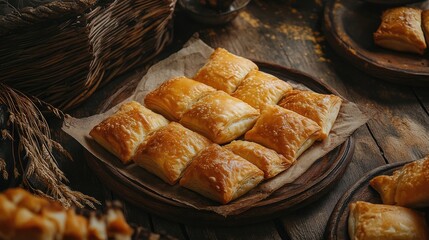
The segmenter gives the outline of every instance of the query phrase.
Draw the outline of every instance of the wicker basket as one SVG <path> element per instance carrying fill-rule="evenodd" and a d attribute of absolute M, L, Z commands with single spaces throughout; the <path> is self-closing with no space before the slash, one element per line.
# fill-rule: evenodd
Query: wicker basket
<path fill-rule="evenodd" d="M 126 71 L 149 60 L 161 51 L 172 39 L 172 17 L 176 0 L 115 0 L 111 2 L 95 2 L 95 0 L 57 0 L 52 2 L 43 3 L 35 6 L 20 8 L 0 17 L 0 81 L 27 94 L 35 96 L 63 110 L 67 110 L 76 106 L 90 96 L 95 90 Z"/>

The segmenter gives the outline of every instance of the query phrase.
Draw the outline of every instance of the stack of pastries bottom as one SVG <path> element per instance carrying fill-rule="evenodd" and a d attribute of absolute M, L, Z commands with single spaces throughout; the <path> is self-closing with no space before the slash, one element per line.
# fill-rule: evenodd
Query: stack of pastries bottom
<path fill-rule="evenodd" d="M 375 177 L 370 181 L 370 185 L 380 194 L 383 204 L 374 204 L 358 201 L 350 205 L 349 226 L 349 234 L 351 239 L 356 240 L 361 240 L 365 239 L 370 240 L 374 239 L 381 240 L 386 239 L 429 240 L 429 227 L 425 221 L 424 214 L 411 208 L 420 208 L 429 207 L 429 156 L 424 159 L 413 162 L 406 165 L 399 170 L 395 171 L 392 176 L 388 176 L 384 175 Z"/>
<path fill-rule="evenodd" d="M 338 96 L 295 90 L 287 83 L 269 74 L 259 71 L 257 66 L 249 60 L 232 54 L 224 49 L 216 49 L 208 61 L 192 79 L 183 76 L 170 79 L 164 82 L 157 88 L 146 95 L 144 102 L 147 108 L 134 101 L 125 104 L 113 115 L 109 117 L 93 128 L 90 134 L 98 143 L 118 157 L 126 164 L 132 161 L 171 185 L 178 183 L 183 186 L 220 203 L 225 204 L 244 194 L 256 186 L 264 179 L 272 178 L 292 166 L 298 157 L 316 141 L 326 139 L 337 117 L 342 101 Z"/>
<path fill-rule="evenodd" d="M 88 239 L 95 240 L 105 240 L 109 239 L 124 240 L 131 239 L 133 232 L 132 228 L 128 225 L 121 211 L 116 208 L 110 208 L 105 215 L 99 215 L 91 214 L 88 218 L 78 214 L 72 209 L 65 209 L 59 203 L 48 200 L 44 198 L 35 196 L 20 188 L 10 189 L 0 195 L 0 239 L 9 240 L 52 240 L 63 239 L 84 240 Z"/>

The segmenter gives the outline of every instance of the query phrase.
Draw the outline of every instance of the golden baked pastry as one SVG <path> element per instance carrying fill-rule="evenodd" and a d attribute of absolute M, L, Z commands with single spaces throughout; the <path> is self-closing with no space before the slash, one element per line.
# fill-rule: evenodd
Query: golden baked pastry
<path fill-rule="evenodd" d="M 231 151 L 235 154 L 240 156 L 253 164 L 263 171 L 265 179 L 271 178 L 275 176 L 281 172 L 289 168 L 293 163 L 292 161 L 288 160 L 284 157 L 273 150 L 265 147 L 259 144 L 253 142 L 245 141 L 237 140 L 239 141 L 234 141 L 223 147 Z"/>
<path fill-rule="evenodd" d="M 264 173 L 251 163 L 216 144 L 212 144 L 199 153 L 194 159 L 186 170 L 180 182 L 180 185 L 218 202 L 225 204 L 241 196 L 253 188 L 264 179 Z"/>
<path fill-rule="evenodd" d="M 171 120 L 175 121 L 179 121 L 184 112 L 191 108 L 194 103 L 200 98 L 209 92 L 215 91 L 215 89 L 207 85 L 185 77 L 178 77 L 169 80 L 163 83 L 158 88 L 147 94 L 144 100 L 146 106 L 150 109 L 161 114 Z"/>
<path fill-rule="evenodd" d="M 133 232 L 132 228 L 127 224 L 123 215 L 118 209 L 109 208 L 106 216 L 95 216 L 95 213 L 91 214 L 89 218 L 79 215 L 72 209 L 65 209 L 58 203 L 41 197 L 35 196 L 20 188 L 9 189 L 0 195 L 0 239 L 9 240 L 24 239 L 22 240 L 35 239 L 45 240 L 64 239 L 74 239 L 78 240 L 91 239 L 97 240 L 108 239 L 131 239 Z"/>
<path fill-rule="evenodd" d="M 382 16 L 382 22 L 378 29 L 374 34 L 374 40 L 376 44 L 382 47 L 404 52 L 411 52 L 420 54 L 424 54 L 426 48 L 426 44 L 421 25 L 422 25 L 422 10 L 410 7 L 397 7 L 385 11 Z"/>
<path fill-rule="evenodd" d="M 295 112 L 316 122 L 322 129 L 320 137 L 321 139 L 325 139 L 328 135 L 338 115 L 341 106 L 342 100 L 340 97 L 333 95 L 321 94 L 310 91 L 293 90 L 289 92 L 285 98 L 280 101 L 279 106 L 290 110 Z"/>
<path fill-rule="evenodd" d="M 211 144 L 209 140 L 201 135 L 190 130 L 175 122 L 171 122 L 170 124 L 156 131 L 150 135 L 144 143 L 140 146 L 134 159 L 135 162 L 140 166 L 159 177 L 169 184 L 174 185 L 182 175 L 183 172 L 192 160 L 194 156 L 198 154 L 202 149 Z"/>
<path fill-rule="evenodd" d="M 136 151 L 138 146 L 143 142 L 147 134 L 158 129 L 163 126 L 167 125 L 168 121 L 162 116 L 151 111 L 135 101 L 131 101 L 122 105 L 116 113 L 104 120 L 96 126 L 90 131 L 90 136 L 107 150 L 115 155 L 125 164 L 130 162 Z"/>
<path fill-rule="evenodd" d="M 396 205 L 410 207 L 429 207 L 429 156 L 422 160 L 415 161 L 404 166 L 399 170 L 395 171 L 392 176 L 381 175 L 374 178 L 370 181 L 370 185 L 380 194 L 384 204 Z"/>
<path fill-rule="evenodd" d="M 251 70 L 258 69 L 258 67 L 251 61 L 242 57 L 233 54 L 222 48 L 217 48 L 211 55 L 208 61 L 197 73 L 194 77 L 195 80 L 203 83 L 215 88 L 215 89 L 222 90 L 229 94 L 235 91 L 238 86 L 245 77 Z"/>
<path fill-rule="evenodd" d="M 422 11 L 422 27 L 425 37 L 427 46 L 429 43 L 429 9 Z"/>
<path fill-rule="evenodd" d="M 272 149 L 283 155 L 289 162 L 293 162 L 309 147 L 320 137 L 321 129 L 315 122 L 294 112 L 275 105 L 267 105 L 262 111 L 261 115 L 252 129 L 245 134 L 245 140 L 256 142 L 264 146 Z"/>
<path fill-rule="evenodd" d="M 191 109 L 184 113 L 180 122 L 186 127 L 200 133 L 216 143 L 220 144 L 228 142 L 242 135 L 253 126 L 259 115 L 259 111 L 242 101 L 229 95 L 222 91 L 217 91 L 208 94 L 195 103 Z"/>
<path fill-rule="evenodd" d="M 278 103 L 282 97 L 284 97 L 288 91 L 292 90 L 292 86 L 276 77 L 266 73 L 256 70 L 252 70 L 240 84 L 235 92 L 230 95 L 242 100 L 247 103 L 253 107 L 258 109 L 262 109 L 265 104 L 274 105 Z"/>
<path fill-rule="evenodd" d="M 425 222 L 423 215 L 415 211 L 403 207 L 377 204 L 358 201 L 350 205 L 350 211 L 348 221 L 348 227 L 350 239 L 355 240 L 420 240 L 429 239 L 428 227 Z"/>

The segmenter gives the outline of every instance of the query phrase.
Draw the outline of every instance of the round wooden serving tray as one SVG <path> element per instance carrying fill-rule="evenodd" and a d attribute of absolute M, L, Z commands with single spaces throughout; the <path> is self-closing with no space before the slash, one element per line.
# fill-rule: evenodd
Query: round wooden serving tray
<path fill-rule="evenodd" d="M 378 193 L 369 185 L 369 181 L 373 178 L 380 175 L 391 175 L 394 171 L 399 169 L 409 162 L 403 162 L 397 163 L 384 165 L 374 169 L 363 177 L 348 190 L 340 199 L 334 208 L 327 225 L 325 233 L 325 239 L 330 240 L 345 240 L 350 239 L 348 233 L 348 226 L 349 206 L 352 202 L 359 201 L 364 201 L 378 204 L 382 203 L 381 199 Z M 429 216 L 427 215 L 427 219 Z"/>
<path fill-rule="evenodd" d="M 427 53 L 423 56 L 416 54 L 399 52 L 382 48 L 375 45 L 373 39 L 373 34 L 377 29 L 381 21 L 381 14 L 387 7 L 372 4 L 356 0 L 328 0 L 325 7 L 324 16 L 324 29 L 327 40 L 337 53 L 348 60 L 354 65 L 369 74 L 382 79 L 401 84 L 422 86 L 429 85 L 429 58 Z M 424 8 L 429 2 L 425 2 L 412 5 L 412 6 Z"/>
<path fill-rule="evenodd" d="M 102 163 L 91 154 L 86 152 L 88 163 L 91 168 L 106 186 L 122 198 L 152 213 L 174 221 L 200 225 L 202 224 L 221 225 L 229 226 L 234 225 L 241 225 L 271 219 L 287 211 L 293 210 L 303 206 L 319 198 L 325 193 L 340 179 L 352 157 L 354 150 L 354 142 L 351 136 L 344 143 L 326 155 L 315 162 L 304 174 L 291 184 L 287 184 L 272 194 L 267 198 L 257 203 L 249 209 L 241 214 L 224 217 L 213 212 L 194 209 L 183 204 L 164 197 L 156 193 L 145 188 L 120 174 L 117 170 Z M 263 63 L 255 61 L 261 70 L 274 75 L 282 79 L 289 79 L 303 84 L 317 92 L 324 93 L 332 93 L 336 94 L 336 91 L 325 85 L 321 82 L 305 74 L 295 70 L 271 64 Z M 99 109 L 101 113 L 107 109 Z M 113 106 L 107 106 L 108 109 Z"/>

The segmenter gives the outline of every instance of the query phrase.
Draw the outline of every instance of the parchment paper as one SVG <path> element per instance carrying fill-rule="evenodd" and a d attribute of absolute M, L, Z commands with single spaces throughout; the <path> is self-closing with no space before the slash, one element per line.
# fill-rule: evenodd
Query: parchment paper
<path fill-rule="evenodd" d="M 65 120 L 63 130 L 75 139 L 101 162 L 110 166 L 134 182 L 151 191 L 164 197 L 200 210 L 209 210 L 224 216 L 232 214 L 238 214 L 250 208 L 253 204 L 266 198 L 273 192 L 288 183 L 292 182 L 300 176 L 318 159 L 342 143 L 359 127 L 365 123 L 368 119 L 355 104 L 344 100 L 337 119 L 327 139 L 322 142 L 318 142 L 302 154 L 291 168 L 270 180 L 263 182 L 244 196 L 226 205 L 221 205 L 191 191 L 177 185 L 171 186 L 134 164 L 124 166 L 116 157 L 109 153 L 96 143 L 89 135 L 90 130 L 101 121 L 114 113 L 123 102 L 103 113 L 86 118 L 78 119 L 70 117 Z M 124 102 L 134 100 L 142 103 L 145 95 L 170 78 L 184 75 L 191 78 L 199 68 L 203 66 L 213 50 L 199 39 L 191 39 L 183 49 L 151 67 L 138 85 L 133 95 Z M 295 88 L 305 88 L 305 86 L 289 81 Z"/>

